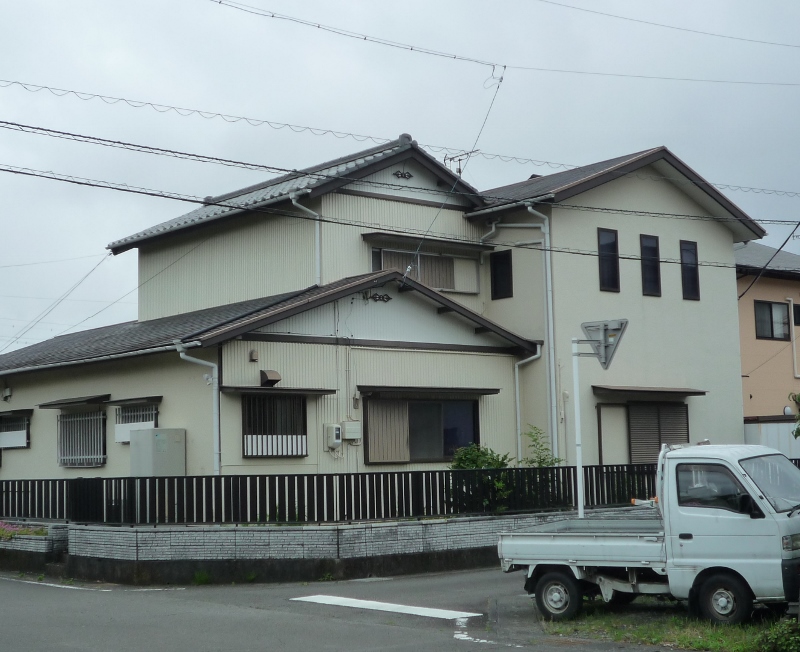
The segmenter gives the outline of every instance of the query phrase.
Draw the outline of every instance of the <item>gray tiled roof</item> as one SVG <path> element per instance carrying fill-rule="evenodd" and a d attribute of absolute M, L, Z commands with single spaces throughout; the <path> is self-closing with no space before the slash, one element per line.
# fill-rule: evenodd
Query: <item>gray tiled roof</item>
<path fill-rule="evenodd" d="M 643 156 L 657 151 L 664 148 L 655 148 L 603 161 L 552 174 L 484 191 L 481 192 L 490 206 L 508 202 L 519 201 L 553 193 L 572 185 L 585 181 L 590 178 L 610 171 L 614 168 L 633 161 Z"/>
<path fill-rule="evenodd" d="M 777 250 L 768 246 L 753 242 L 748 242 L 745 246 L 735 249 L 735 258 L 737 267 L 752 268 L 762 268 L 770 260 Z M 785 251 L 779 251 L 768 265 L 767 270 L 800 274 L 800 255 L 793 254 Z"/>
<path fill-rule="evenodd" d="M 31 367 L 38 367 L 106 357 L 171 345 L 175 339 L 183 339 L 269 306 L 274 305 L 304 293 L 299 291 L 201 310 L 148 321 L 133 321 L 60 336 L 0 356 L 0 372 Z"/>

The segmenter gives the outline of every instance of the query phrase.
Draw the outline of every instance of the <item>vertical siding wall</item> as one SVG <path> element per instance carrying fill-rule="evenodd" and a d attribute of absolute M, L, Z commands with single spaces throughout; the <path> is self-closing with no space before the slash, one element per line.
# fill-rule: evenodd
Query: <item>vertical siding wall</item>
<path fill-rule="evenodd" d="M 144 247 L 139 250 L 139 320 L 147 320 L 304 288 L 314 284 L 314 224 L 306 219 L 260 214 L 252 216 L 233 217 L 222 226 L 206 227 L 192 234 L 181 235 L 164 243 Z M 284 205 L 279 210 L 288 210 Z"/>
<path fill-rule="evenodd" d="M 259 385 L 259 369 L 277 369 L 282 375 L 281 387 L 337 389 L 336 395 L 308 398 L 309 457 L 297 460 L 265 459 L 243 459 L 241 455 L 241 412 L 239 395 L 224 395 L 222 408 L 223 446 L 223 473 L 275 472 L 282 468 L 292 472 L 325 473 L 366 471 L 371 468 L 407 470 L 431 468 L 430 464 L 363 466 L 363 447 L 344 444 L 340 450 L 342 457 L 334 457 L 323 447 L 322 434 L 323 424 L 351 419 L 363 422 L 363 400 L 354 406 L 353 399 L 357 394 L 357 385 L 376 385 L 436 387 L 497 387 L 501 394 L 479 398 L 481 442 L 499 451 L 515 455 L 516 449 L 513 371 L 514 357 L 506 355 L 423 351 L 282 343 L 248 342 L 231 342 L 223 348 L 224 381 L 226 385 Z M 248 362 L 251 349 L 258 350 L 259 363 Z"/>

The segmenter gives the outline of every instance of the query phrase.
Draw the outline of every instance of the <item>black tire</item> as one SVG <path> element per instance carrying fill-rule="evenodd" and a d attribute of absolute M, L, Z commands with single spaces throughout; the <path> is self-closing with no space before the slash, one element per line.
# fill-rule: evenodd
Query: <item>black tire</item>
<path fill-rule="evenodd" d="M 553 621 L 567 620 L 575 617 L 581 611 L 583 595 L 578 581 L 568 572 L 555 571 L 544 574 L 538 581 L 535 588 L 535 596 L 537 607 L 544 618 Z"/>
<path fill-rule="evenodd" d="M 614 591 L 610 600 L 609 599 L 609 604 L 617 606 L 621 606 L 630 604 L 637 598 L 639 594 L 626 592 Z"/>
<path fill-rule="evenodd" d="M 702 585 L 699 592 L 698 606 L 701 615 L 715 624 L 740 624 L 749 619 L 753 610 L 753 598 L 748 586 L 741 580 L 733 575 L 725 574 L 717 574 L 706 580 Z"/>

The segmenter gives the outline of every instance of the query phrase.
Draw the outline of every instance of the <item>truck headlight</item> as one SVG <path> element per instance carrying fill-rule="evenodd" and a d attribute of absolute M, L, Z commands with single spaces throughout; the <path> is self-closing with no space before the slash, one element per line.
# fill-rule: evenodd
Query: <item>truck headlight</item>
<path fill-rule="evenodd" d="M 791 535 L 784 535 L 782 538 L 782 550 L 789 552 L 794 551 L 800 549 L 800 534 L 795 534 Z"/>

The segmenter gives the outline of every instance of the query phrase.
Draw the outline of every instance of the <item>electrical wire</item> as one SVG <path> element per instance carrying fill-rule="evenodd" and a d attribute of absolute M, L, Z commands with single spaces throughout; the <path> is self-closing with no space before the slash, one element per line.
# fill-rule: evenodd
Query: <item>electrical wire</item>
<path fill-rule="evenodd" d="M 12 264 L 0 265 L 0 269 L 24 267 L 29 266 L 33 266 L 56 263 L 86 259 L 91 258 L 97 258 L 96 254 L 91 256 L 83 256 L 70 258 L 58 259 L 25 263 Z"/>
<path fill-rule="evenodd" d="M 764 264 L 744 291 L 738 296 L 738 300 L 741 300 L 744 295 L 751 289 L 760 278 L 772 261 L 788 242 L 800 226 L 800 222 L 797 223 L 789 235 L 783 242 L 778 249 L 776 249 L 768 261 Z"/>
<path fill-rule="evenodd" d="M 704 31 L 670 25 L 623 16 L 575 6 L 549 0 L 537 0 L 538 2 L 557 6 L 583 12 L 641 24 L 706 36 L 758 44 L 792 48 L 800 48 L 800 45 L 754 39 Z"/>
<path fill-rule="evenodd" d="M 351 181 L 355 183 L 371 185 L 378 188 L 394 190 L 413 190 L 441 196 L 439 192 L 425 187 L 352 177 L 315 171 L 309 172 L 263 164 L 220 158 L 213 156 L 160 148 L 152 146 L 105 139 L 5 121 L 0 121 L 0 128 L 31 134 L 65 139 L 78 142 L 128 150 L 143 153 L 253 170 L 261 170 L 277 173 L 302 175 L 322 180 Z M 596 207 L 559 203 L 561 207 L 585 211 L 618 213 L 647 216 L 672 217 L 679 219 L 737 222 L 737 218 L 715 215 L 699 215 L 671 213 L 661 213 L 650 211 L 634 211 L 623 209 Z M 447 194 L 470 198 L 478 197 L 499 202 L 508 202 L 507 198 L 484 192 L 475 193 L 455 190 L 455 184 Z M 641 176 L 647 179 L 678 181 L 678 179 L 669 177 L 652 177 L 648 175 Z M 760 220 L 764 223 L 793 223 L 795 220 Z M 694 184 L 691 180 L 683 179 L 684 182 Z"/>
<path fill-rule="evenodd" d="M 511 70 L 529 71 L 637 79 L 721 84 L 798 87 L 800 83 L 755 81 L 747 80 L 726 80 L 699 78 L 657 76 L 547 68 L 512 64 L 478 59 L 462 55 L 435 50 L 394 41 L 315 22 L 228 0 L 209 0 L 215 4 L 261 17 L 286 21 L 360 41 L 421 54 L 486 66 Z"/>
<path fill-rule="evenodd" d="M 220 201 L 175 192 L 136 187 L 126 184 L 115 184 L 110 182 L 56 174 L 52 172 L 35 171 L 28 168 L 14 168 L 0 164 L 0 172 L 5 172 L 69 183 L 75 185 L 111 190 L 172 200 L 201 205 L 210 205 L 256 213 L 289 217 L 297 219 L 361 228 L 378 226 L 384 232 L 402 235 L 417 234 L 421 236 L 425 231 L 379 224 L 349 220 L 322 215 L 318 218 L 270 207 L 250 206 L 232 203 L 228 200 Z M 598 252 L 564 247 L 551 247 L 547 249 L 541 246 L 518 245 L 512 242 L 495 241 L 495 245 L 594 257 L 599 257 Z M 484 244 L 476 239 L 454 237 L 450 234 L 442 233 L 451 243 L 472 244 Z M 714 261 L 698 261 L 698 266 L 736 269 L 736 265 Z M 619 254 L 620 260 L 641 260 L 640 256 Z M 679 259 L 662 258 L 661 262 L 667 264 L 682 264 Z M 604 211 L 614 212 L 610 209 L 600 209 Z"/>
<path fill-rule="evenodd" d="M 0 350 L 1 353 L 27 333 L 39 323 L 56 308 L 75 290 L 110 256 L 106 255 L 82 277 L 63 294 L 47 308 L 38 315 L 25 326 L 21 330 L 17 335 L 3 346 Z"/>

